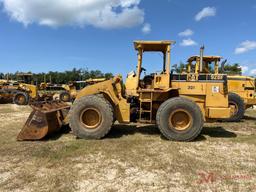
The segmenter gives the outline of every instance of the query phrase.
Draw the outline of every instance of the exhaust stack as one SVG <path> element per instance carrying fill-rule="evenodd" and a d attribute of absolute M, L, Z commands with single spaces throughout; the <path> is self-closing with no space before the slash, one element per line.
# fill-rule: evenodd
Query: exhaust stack
<path fill-rule="evenodd" d="M 203 45 L 200 49 L 200 69 L 199 67 L 200 73 L 203 71 L 203 63 L 204 51 L 205 47 Z"/>

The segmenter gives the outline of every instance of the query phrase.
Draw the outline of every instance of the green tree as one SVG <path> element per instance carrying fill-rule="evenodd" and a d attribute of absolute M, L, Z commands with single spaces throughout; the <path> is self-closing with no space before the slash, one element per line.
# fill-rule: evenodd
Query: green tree
<path fill-rule="evenodd" d="M 74 68 L 71 70 L 67 70 L 63 72 L 51 71 L 50 71 L 47 73 L 34 73 L 33 76 L 34 83 L 38 85 L 44 81 L 53 83 L 54 84 L 65 84 L 69 82 L 75 81 L 79 81 L 86 80 L 92 78 L 104 78 L 109 79 L 113 77 L 113 74 L 111 73 L 104 73 L 99 70 L 93 70 L 89 71 L 86 69 L 78 69 Z M 17 80 L 17 74 L 22 72 L 16 71 L 18 72 L 5 74 L 0 72 L 0 77 L 4 79 L 7 79 L 7 75 L 10 80 Z"/>
<path fill-rule="evenodd" d="M 237 63 L 233 64 L 228 64 L 224 66 L 224 73 L 228 74 L 229 75 L 240 75 L 242 74 L 242 70 L 241 66 Z"/>
<path fill-rule="evenodd" d="M 181 73 L 185 71 L 186 71 L 187 67 L 186 64 L 185 64 L 182 62 L 178 63 L 180 64 L 176 64 L 172 66 L 173 69 L 175 73 Z"/>

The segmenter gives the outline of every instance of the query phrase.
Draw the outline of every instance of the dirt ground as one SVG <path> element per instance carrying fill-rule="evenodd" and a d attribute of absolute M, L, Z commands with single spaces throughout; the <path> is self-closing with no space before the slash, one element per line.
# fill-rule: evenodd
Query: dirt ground
<path fill-rule="evenodd" d="M 78 140 L 71 133 L 60 134 L 40 142 L 16 142 L 16 137 L 26 120 L 30 112 L 30 108 L 8 104 L 0 106 L 0 191 L 74 191 L 201 191 L 256 191 L 256 110 L 248 110 L 245 119 L 239 123 L 212 123 L 206 124 L 200 137 L 195 142 L 183 143 L 167 141 L 161 136 L 157 128 L 153 126 L 144 126 L 140 127 L 115 125 L 107 138 L 97 141 Z"/>

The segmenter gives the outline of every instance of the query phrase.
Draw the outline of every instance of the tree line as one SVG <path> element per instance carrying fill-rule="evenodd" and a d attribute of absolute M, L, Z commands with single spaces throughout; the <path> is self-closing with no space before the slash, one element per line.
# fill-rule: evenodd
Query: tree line
<path fill-rule="evenodd" d="M 44 82 L 56 84 L 64 84 L 69 82 L 86 80 L 91 78 L 95 79 L 96 78 L 104 78 L 109 79 L 114 76 L 113 75 L 112 73 L 103 73 L 102 71 L 98 70 L 90 70 L 90 71 L 86 69 L 79 69 L 73 68 L 75 69 L 65 71 L 63 72 L 51 71 L 47 73 L 35 73 L 29 72 L 26 74 L 33 74 L 32 79 L 36 85 Z M 4 79 L 15 80 L 19 80 L 19 78 L 18 74 L 22 74 L 18 70 L 17 72 L 4 74 L 5 73 L 0 73 L 0 79 Z"/>
<path fill-rule="evenodd" d="M 113 77 L 113 73 L 104 73 L 100 70 L 96 70 L 78 69 L 75 68 L 71 70 L 67 70 L 63 72 L 51 71 L 47 73 L 33 73 L 33 82 L 36 84 L 39 84 L 44 82 L 56 84 L 63 84 L 74 81 L 79 81 L 86 80 L 91 78 L 95 79 L 96 78 L 104 78 L 109 79 Z M 236 64 L 227 64 L 224 66 L 224 70 L 226 74 L 233 75 L 240 75 L 242 74 L 242 70 L 239 64 L 235 63 Z M 0 72 L 0 79 L 5 79 L 14 80 L 20 80 L 17 78 L 19 78 L 17 74 L 18 74 L 22 73 L 18 71 L 15 73 L 11 73 L 5 74 Z M 173 65 L 173 68 L 176 73 L 180 73 L 185 70 L 186 70 L 186 64 L 185 64 L 181 62 L 178 64 Z M 213 72 L 213 69 L 211 69 L 211 72 Z M 27 72 L 31 74 L 32 74 L 32 72 Z"/>

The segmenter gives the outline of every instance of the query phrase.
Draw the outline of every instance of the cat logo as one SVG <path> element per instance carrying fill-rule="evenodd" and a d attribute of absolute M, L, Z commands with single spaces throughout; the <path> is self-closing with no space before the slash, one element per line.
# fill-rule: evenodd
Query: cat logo
<path fill-rule="evenodd" d="M 196 81 L 196 74 L 188 74 L 187 79 L 189 81 Z"/>

